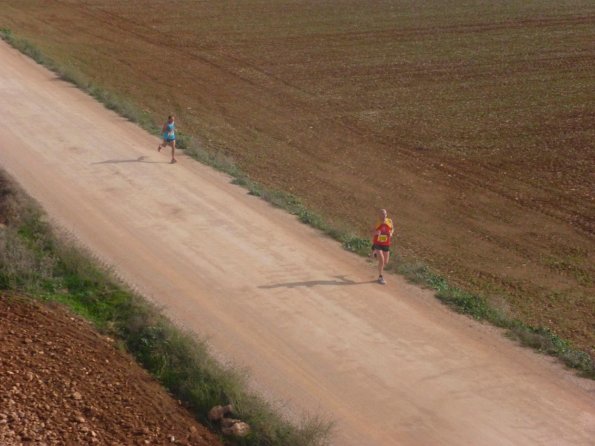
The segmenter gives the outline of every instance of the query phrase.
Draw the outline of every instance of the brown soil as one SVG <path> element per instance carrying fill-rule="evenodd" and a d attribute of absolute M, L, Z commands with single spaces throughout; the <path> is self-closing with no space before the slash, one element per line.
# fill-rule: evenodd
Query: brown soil
<path fill-rule="evenodd" d="M 422 260 L 454 283 L 484 294 L 502 311 L 533 325 L 546 326 L 595 356 L 595 271 L 593 183 L 594 165 L 592 91 L 592 9 L 579 1 L 573 10 L 560 10 L 555 3 L 542 2 L 491 9 L 431 2 L 422 7 L 383 1 L 291 2 L 220 2 L 161 1 L 87 2 L 62 0 L 5 5 L 0 12 L 2 25 L 27 38 L 54 59 L 89 76 L 97 84 L 132 99 L 158 121 L 173 110 L 183 131 L 201 136 L 204 146 L 232 157 L 252 177 L 265 185 L 293 193 L 335 223 L 364 231 L 377 207 L 387 207 L 397 223 L 399 254 L 409 260 Z"/>
<path fill-rule="evenodd" d="M 127 355 L 118 350 L 112 340 L 96 333 L 89 324 L 57 305 L 44 305 L 24 298 L 2 295 L 0 299 L 0 444 L 5 446 L 22 445 L 80 445 L 84 444 L 113 445 L 157 445 L 174 444 L 204 446 L 222 445 L 217 438 L 203 427 L 156 382 Z"/>

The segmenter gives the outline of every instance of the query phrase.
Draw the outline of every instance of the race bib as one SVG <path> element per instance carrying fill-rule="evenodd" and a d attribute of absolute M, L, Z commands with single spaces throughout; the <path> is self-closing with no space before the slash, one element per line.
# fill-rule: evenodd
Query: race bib
<path fill-rule="evenodd" d="M 388 241 L 388 236 L 386 235 L 379 235 L 377 239 L 379 240 L 377 241 L 383 243 Z"/>

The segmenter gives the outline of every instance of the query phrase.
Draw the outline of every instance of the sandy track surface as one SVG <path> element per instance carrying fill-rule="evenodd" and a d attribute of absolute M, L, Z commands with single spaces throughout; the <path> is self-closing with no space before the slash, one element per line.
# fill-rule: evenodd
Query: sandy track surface
<path fill-rule="evenodd" d="M 595 383 L 573 377 L 550 360 L 512 344 L 489 328 L 450 312 L 424 292 L 393 276 L 385 288 L 373 283 L 375 269 L 363 260 L 343 251 L 338 245 L 230 183 L 227 177 L 182 156 L 178 165 L 169 165 L 167 155 L 156 153 L 157 139 L 122 119 L 8 47 L 0 43 L 0 165 L 13 175 L 55 220 L 121 274 L 124 279 L 165 308 L 166 313 L 183 326 L 207 336 L 219 357 L 250 368 L 254 387 L 273 400 L 285 401 L 287 414 L 322 413 L 337 420 L 335 446 L 402 445 L 531 445 L 588 445 L 595 436 Z"/>

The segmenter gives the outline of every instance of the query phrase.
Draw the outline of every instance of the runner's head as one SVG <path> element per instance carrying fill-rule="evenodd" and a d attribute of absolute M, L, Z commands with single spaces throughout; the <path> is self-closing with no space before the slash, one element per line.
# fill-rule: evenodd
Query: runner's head
<path fill-rule="evenodd" d="M 171 122 L 175 121 L 174 120 L 174 116 L 173 115 L 169 115 L 168 117 L 168 121 Z"/>
<path fill-rule="evenodd" d="M 386 209 L 379 209 L 379 217 L 383 219 L 383 220 L 386 219 L 387 215 L 387 213 Z"/>

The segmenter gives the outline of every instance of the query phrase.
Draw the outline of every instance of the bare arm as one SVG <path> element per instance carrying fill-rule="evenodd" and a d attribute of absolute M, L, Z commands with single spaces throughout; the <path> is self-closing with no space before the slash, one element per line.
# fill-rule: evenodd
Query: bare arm
<path fill-rule="evenodd" d="M 370 230 L 370 232 L 372 236 L 373 237 L 380 234 L 380 232 L 377 228 L 376 226 L 372 226 Z"/>

